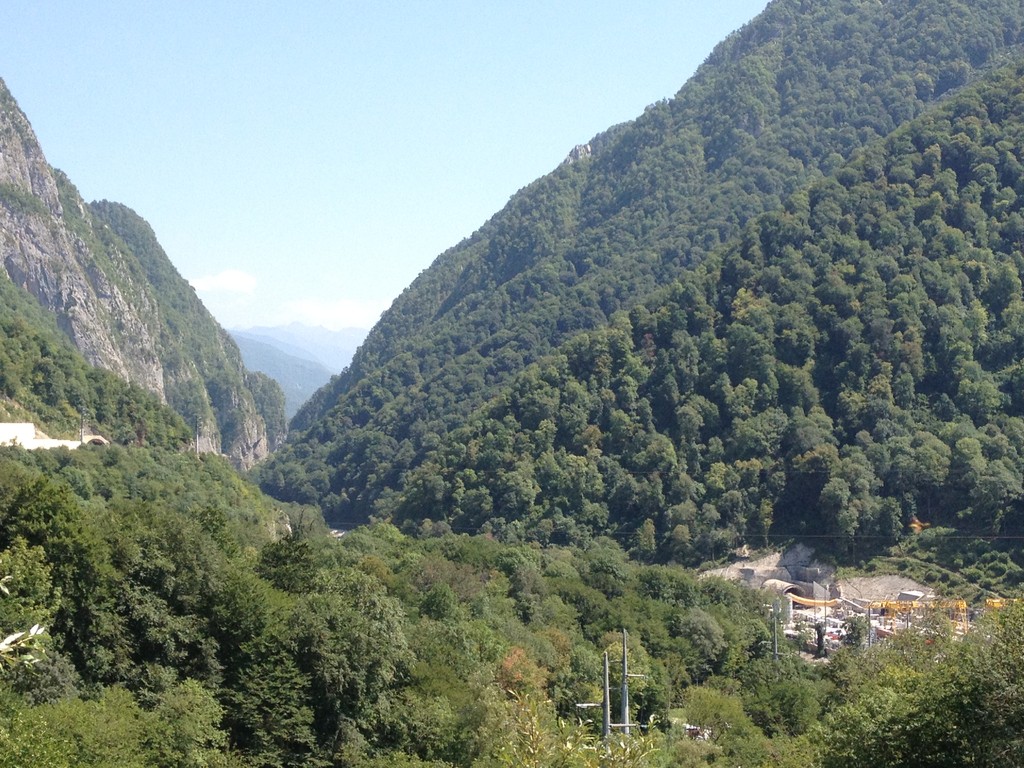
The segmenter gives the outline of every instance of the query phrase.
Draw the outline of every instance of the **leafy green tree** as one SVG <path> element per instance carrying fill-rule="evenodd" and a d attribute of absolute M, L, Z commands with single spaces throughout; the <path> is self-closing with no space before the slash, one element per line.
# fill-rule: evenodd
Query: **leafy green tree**
<path fill-rule="evenodd" d="M 216 763 L 226 744 L 226 736 L 219 728 L 223 713 L 222 708 L 211 693 L 193 680 L 188 680 L 163 693 L 153 712 L 160 725 L 154 728 L 149 740 L 150 749 L 156 754 L 158 764 L 170 768 L 196 768 Z"/>
<path fill-rule="evenodd" d="M 349 728 L 373 732 L 387 716 L 390 691 L 405 674 L 410 660 L 403 630 L 404 621 L 399 605 L 389 598 L 379 584 L 366 575 L 355 572 L 329 582 L 324 589 L 301 600 L 296 607 L 293 632 L 298 666 L 308 678 L 317 734 L 322 746 L 331 754 L 341 745 Z"/>

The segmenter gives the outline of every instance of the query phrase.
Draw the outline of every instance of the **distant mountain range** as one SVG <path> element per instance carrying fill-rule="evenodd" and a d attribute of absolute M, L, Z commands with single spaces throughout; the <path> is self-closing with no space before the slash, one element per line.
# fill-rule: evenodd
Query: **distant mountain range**
<path fill-rule="evenodd" d="M 321 326 L 310 326 L 299 323 L 292 323 L 286 326 L 270 327 L 253 327 L 245 329 L 233 329 L 229 332 L 237 339 L 241 337 L 265 343 L 291 356 L 320 363 L 333 375 L 339 373 L 349 365 L 356 350 L 370 331 L 362 328 L 344 328 L 338 331 L 332 331 Z"/>
<path fill-rule="evenodd" d="M 347 367 L 355 351 L 367 333 L 367 329 L 348 328 L 337 331 L 294 323 L 280 327 L 257 327 L 229 331 L 239 347 L 245 364 L 250 369 L 264 373 L 278 382 L 284 392 L 286 417 L 290 419 L 315 391 L 327 383 L 331 377 Z"/>

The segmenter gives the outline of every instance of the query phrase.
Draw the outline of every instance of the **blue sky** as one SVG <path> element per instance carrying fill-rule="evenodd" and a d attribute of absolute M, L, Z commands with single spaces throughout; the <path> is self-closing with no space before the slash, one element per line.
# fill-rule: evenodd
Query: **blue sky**
<path fill-rule="evenodd" d="M 0 74 L 31 121 L 49 162 L 67 173 L 86 199 L 124 202 L 149 221 L 172 261 L 223 325 L 237 328 L 298 322 L 329 327 L 368 327 L 402 290 L 443 251 L 472 233 L 526 184 L 555 168 L 572 148 L 612 125 L 634 118 L 650 103 L 674 95 L 720 40 L 762 11 L 766 0 L 590 2 L 455 0 L 376 2 L 356 0 L 153 2 L 6 0 L 0 42 Z"/>

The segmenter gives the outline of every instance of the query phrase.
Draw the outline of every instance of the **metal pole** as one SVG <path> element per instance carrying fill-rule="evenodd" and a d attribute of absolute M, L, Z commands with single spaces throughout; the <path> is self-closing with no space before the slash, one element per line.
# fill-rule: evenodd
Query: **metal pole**
<path fill-rule="evenodd" d="M 621 695 L 621 715 L 623 731 L 626 735 L 630 734 L 629 706 L 628 669 L 627 646 L 627 633 L 624 628 L 622 631 L 622 672 Z"/>
<path fill-rule="evenodd" d="M 609 670 L 609 657 L 607 651 L 604 653 L 603 678 L 603 715 L 602 736 L 606 741 L 610 735 L 611 727 L 611 719 L 610 708 L 611 704 L 610 697 Z"/>
<path fill-rule="evenodd" d="M 779 619 L 778 614 L 780 610 L 780 603 L 779 598 L 773 601 L 772 609 L 773 627 L 773 655 L 774 661 L 778 662 L 779 658 L 778 633 L 778 629 Z"/>

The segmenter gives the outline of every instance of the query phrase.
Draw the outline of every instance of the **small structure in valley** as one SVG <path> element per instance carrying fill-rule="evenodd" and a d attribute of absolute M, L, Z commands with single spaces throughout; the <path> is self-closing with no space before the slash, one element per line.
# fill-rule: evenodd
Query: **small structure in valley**
<path fill-rule="evenodd" d="M 19 446 L 29 450 L 42 449 L 50 449 L 62 447 L 70 449 L 76 449 L 82 445 L 106 445 L 110 442 L 104 437 L 97 435 L 87 434 L 83 431 L 79 440 L 63 440 L 50 438 L 36 428 L 32 422 L 17 422 L 15 423 L 0 423 L 0 446 Z"/>

